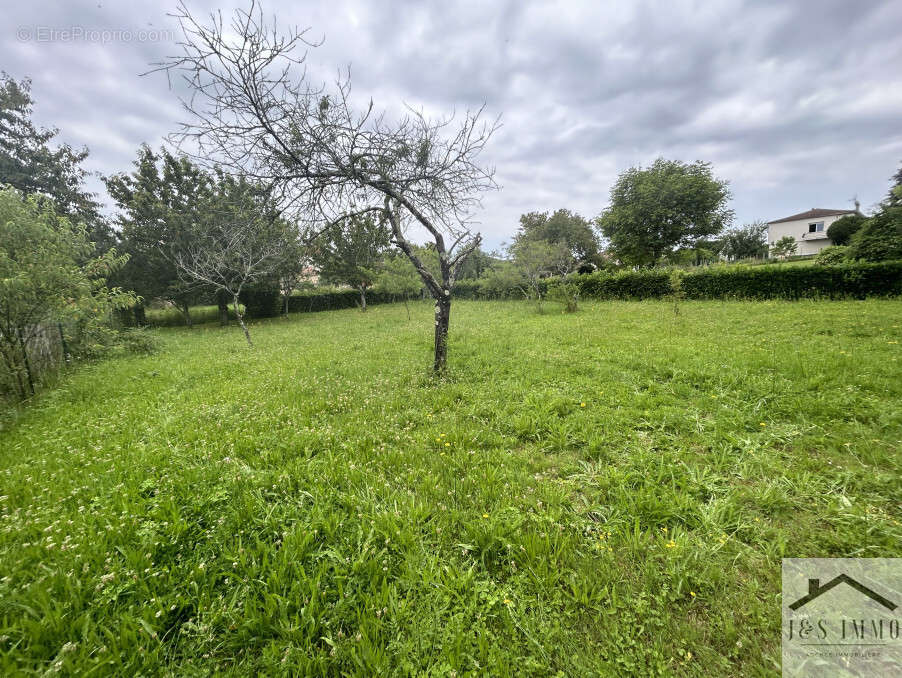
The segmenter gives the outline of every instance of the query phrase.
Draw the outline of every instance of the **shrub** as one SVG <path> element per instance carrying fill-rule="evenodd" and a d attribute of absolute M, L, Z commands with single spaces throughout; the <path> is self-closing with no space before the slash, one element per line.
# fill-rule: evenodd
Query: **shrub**
<path fill-rule="evenodd" d="M 158 349 L 159 343 L 158 336 L 145 328 L 129 328 L 119 332 L 119 341 L 118 345 L 125 353 L 142 354 L 149 354 L 153 353 Z"/>
<path fill-rule="evenodd" d="M 834 244 L 840 246 L 848 245 L 853 235 L 861 229 L 867 218 L 860 214 L 851 214 L 840 218 L 830 225 L 827 230 L 827 235 Z"/>
<path fill-rule="evenodd" d="M 873 262 L 902 259 L 902 207 L 891 207 L 883 210 L 867 221 L 852 239 L 850 247 L 850 256 L 854 259 Z"/>
<path fill-rule="evenodd" d="M 836 245 L 826 247 L 815 256 L 815 265 L 835 265 L 840 264 L 846 261 L 848 257 L 849 249 L 847 246 Z"/>
<path fill-rule="evenodd" d="M 565 312 L 572 313 L 578 311 L 578 304 L 580 293 L 580 288 L 577 283 L 561 280 L 551 284 L 548 288 L 547 297 L 550 301 L 562 304 Z"/>

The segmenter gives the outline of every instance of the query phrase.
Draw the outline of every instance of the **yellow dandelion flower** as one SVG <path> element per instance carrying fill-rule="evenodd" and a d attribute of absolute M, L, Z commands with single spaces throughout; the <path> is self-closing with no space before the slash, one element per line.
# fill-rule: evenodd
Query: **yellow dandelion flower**
<path fill-rule="evenodd" d="M 580 407 L 586 407 L 586 403 L 585 402 L 581 402 L 580 405 Z"/>
<path fill-rule="evenodd" d="M 485 513 L 481 516 L 484 518 L 488 518 L 489 516 L 489 514 Z"/>

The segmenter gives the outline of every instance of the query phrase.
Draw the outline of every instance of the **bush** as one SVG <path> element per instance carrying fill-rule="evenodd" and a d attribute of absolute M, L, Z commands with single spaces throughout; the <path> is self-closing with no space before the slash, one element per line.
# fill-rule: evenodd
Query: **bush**
<path fill-rule="evenodd" d="M 861 229 L 867 218 L 860 214 L 849 214 L 839 219 L 830 225 L 827 230 L 827 236 L 832 242 L 835 245 L 841 246 L 848 245 L 853 235 Z"/>
<path fill-rule="evenodd" d="M 159 346 L 158 336 L 145 328 L 131 328 L 119 331 L 119 345 L 124 352 L 135 354 L 150 354 L 155 352 Z"/>
<path fill-rule="evenodd" d="M 778 267 L 772 266 L 696 272 L 684 275 L 681 284 L 683 292 L 688 299 L 711 299 L 734 298 L 762 299 L 783 298 L 789 299 L 808 298 L 863 298 L 869 296 L 890 296 L 902 293 L 902 261 L 874 264 L 846 264 L 835 266 Z"/>
<path fill-rule="evenodd" d="M 815 256 L 815 265 L 835 265 L 843 263 L 848 259 L 849 249 L 847 246 L 836 245 L 826 247 Z"/>
<path fill-rule="evenodd" d="M 859 260 L 876 262 L 902 259 L 902 207 L 891 207 L 883 210 L 867 221 L 852 239 L 850 247 L 850 257 Z"/>
<path fill-rule="evenodd" d="M 580 287 L 576 283 L 564 281 L 558 281 L 548 287 L 547 300 L 562 304 L 565 312 L 572 313 L 578 311 L 578 304 L 580 293 Z"/>

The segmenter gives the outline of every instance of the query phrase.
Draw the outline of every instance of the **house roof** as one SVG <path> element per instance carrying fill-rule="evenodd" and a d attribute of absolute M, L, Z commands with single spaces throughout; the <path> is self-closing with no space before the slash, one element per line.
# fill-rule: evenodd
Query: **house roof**
<path fill-rule="evenodd" d="M 815 208 L 810 209 L 810 210 L 797 214 L 768 222 L 770 224 L 808 219 L 820 218 L 832 216 L 836 216 L 855 213 L 854 209 L 837 210 L 833 209 Z"/>

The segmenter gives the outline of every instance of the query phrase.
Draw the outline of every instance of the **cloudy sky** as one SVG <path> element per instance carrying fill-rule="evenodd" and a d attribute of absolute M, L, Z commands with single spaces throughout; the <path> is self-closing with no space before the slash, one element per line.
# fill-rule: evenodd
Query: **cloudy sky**
<path fill-rule="evenodd" d="M 489 249 L 511 237 L 522 212 L 566 207 L 592 218 L 604 208 L 616 174 L 631 166 L 649 164 L 657 157 L 712 161 L 716 175 L 730 180 L 737 222 L 778 218 L 814 207 L 847 208 L 856 194 L 865 209 L 882 198 L 902 157 L 902 1 L 857 0 L 673 2 L 538 2 L 338 0 L 297 2 L 264 0 L 264 10 L 285 25 L 308 27 L 326 42 L 307 56 L 312 72 L 325 78 L 349 64 L 355 91 L 392 110 L 404 102 L 440 113 L 486 104 L 490 114 L 502 114 L 503 126 L 492 142 L 485 161 L 496 166 L 501 191 L 488 195 L 478 216 Z M 184 117 L 164 75 L 139 76 L 153 61 L 175 52 L 176 27 L 166 15 L 166 1 L 36 0 L 6 5 L 0 44 L 0 68 L 17 78 L 32 78 L 36 121 L 61 128 L 61 140 L 90 149 L 89 170 L 104 173 L 127 170 L 141 142 L 156 146 Z M 216 7 L 231 13 L 234 0 L 221 3 L 188 1 L 191 12 L 205 13 Z"/>

